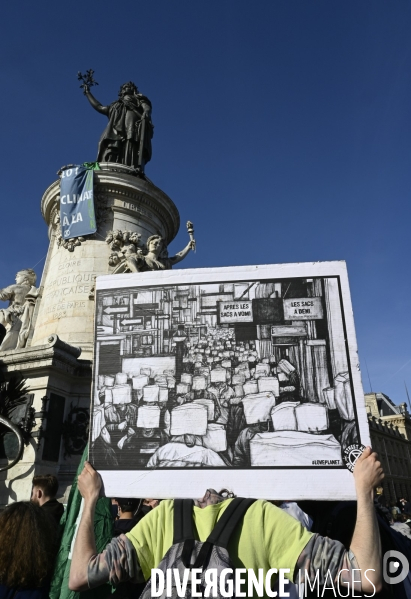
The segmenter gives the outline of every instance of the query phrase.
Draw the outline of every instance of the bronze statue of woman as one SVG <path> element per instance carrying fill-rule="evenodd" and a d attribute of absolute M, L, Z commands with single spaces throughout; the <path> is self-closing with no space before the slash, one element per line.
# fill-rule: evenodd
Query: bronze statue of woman
<path fill-rule="evenodd" d="M 99 142 L 97 162 L 110 162 L 122 164 L 136 168 L 140 173 L 144 173 L 145 164 L 150 161 L 152 153 L 151 141 L 154 129 L 151 119 L 152 106 L 148 98 L 140 93 L 134 83 L 128 82 L 121 86 L 119 93 L 119 99 L 108 106 L 101 105 L 91 93 L 88 84 L 83 84 L 84 93 L 94 109 L 108 117 L 109 122 L 102 135 Z"/>

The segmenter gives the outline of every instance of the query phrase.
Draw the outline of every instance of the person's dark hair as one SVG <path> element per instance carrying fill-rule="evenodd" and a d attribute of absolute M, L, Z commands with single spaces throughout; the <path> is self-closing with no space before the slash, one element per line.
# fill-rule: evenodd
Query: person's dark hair
<path fill-rule="evenodd" d="M 43 492 L 46 497 L 55 497 L 58 491 L 58 480 L 54 475 L 50 474 L 43 475 L 33 476 L 33 486 L 39 487 Z"/>
<path fill-rule="evenodd" d="M 135 512 L 139 506 L 141 500 L 140 499 L 130 498 L 116 498 L 119 507 L 121 508 L 122 512 Z"/>
<path fill-rule="evenodd" d="M 0 582 L 9 587 L 41 587 L 51 574 L 53 569 L 56 550 L 55 544 L 56 532 L 54 523 L 46 511 L 32 502 L 16 502 L 7 507 L 0 515 Z"/>

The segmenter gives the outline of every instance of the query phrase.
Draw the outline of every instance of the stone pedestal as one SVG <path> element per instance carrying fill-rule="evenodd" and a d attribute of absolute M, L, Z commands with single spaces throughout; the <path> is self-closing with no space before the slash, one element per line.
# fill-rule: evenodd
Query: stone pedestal
<path fill-rule="evenodd" d="M 61 442 L 64 425 L 73 407 L 88 409 L 90 404 L 91 361 L 78 359 L 82 350 L 62 342 L 57 335 L 52 335 L 45 344 L 2 352 L 0 356 L 0 369 L 8 378 L 17 372 L 24 376 L 30 393 L 34 396 L 33 406 L 36 413 L 36 436 L 29 441 L 22 458 L 13 468 L 0 473 L 0 505 L 19 500 L 30 500 L 31 482 L 34 474 L 47 473 L 56 474 L 60 484 L 60 496 L 64 495 L 76 471 L 80 455 L 67 455 L 65 444 Z M 44 458 L 45 439 L 53 436 L 59 436 L 56 454 L 53 460 Z M 60 418 L 51 422 L 51 400 L 60 408 Z M 2 460 L 2 464 L 7 462 Z"/>
<path fill-rule="evenodd" d="M 41 283 L 41 296 L 34 318 L 34 333 L 30 344 L 35 346 L 44 344 L 50 335 L 55 334 L 68 343 L 82 348 L 82 359 L 92 359 L 94 310 L 93 291 L 94 280 L 98 275 L 109 274 L 113 269 L 107 261 L 111 252 L 105 240 L 108 231 L 117 229 L 140 233 L 142 243 L 146 241 L 150 235 L 159 234 L 170 243 L 177 233 L 179 226 L 179 214 L 175 205 L 166 194 L 152 184 L 132 175 L 129 167 L 102 163 L 100 171 L 95 171 L 95 206 L 98 231 L 92 238 L 87 238 L 71 252 L 57 244 L 60 182 L 56 181 L 46 191 L 42 199 L 41 207 L 43 216 L 49 228 L 50 245 Z"/>

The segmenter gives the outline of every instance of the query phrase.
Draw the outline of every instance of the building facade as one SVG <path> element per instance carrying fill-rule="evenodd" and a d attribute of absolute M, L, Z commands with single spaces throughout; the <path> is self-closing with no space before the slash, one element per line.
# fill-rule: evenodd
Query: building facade
<path fill-rule="evenodd" d="M 371 442 L 373 447 L 378 453 L 385 472 L 385 478 L 383 482 L 384 494 L 389 501 L 395 501 L 402 497 L 411 499 L 411 417 L 404 403 L 396 406 L 388 396 L 382 393 L 369 393 L 364 395 L 369 421 Z"/>

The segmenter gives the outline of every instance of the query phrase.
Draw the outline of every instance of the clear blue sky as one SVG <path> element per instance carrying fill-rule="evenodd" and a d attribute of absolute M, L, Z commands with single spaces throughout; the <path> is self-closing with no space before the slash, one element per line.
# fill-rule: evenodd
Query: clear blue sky
<path fill-rule="evenodd" d="M 411 155 L 411 3 L 407 1 L 268 0 L 251 2 L 240 0 L 168 0 L 64 3 L 51 1 L 29 2 L 24 0 L 3 5 L 0 42 L 1 80 L 1 202 L 2 248 L 0 287 L 11 283 L 18 268 L 34 266 L 40 277 L 48 244 L 47 231 L 40 213 L 40 199 L 62 165 L 95 160 L 98 140 L 107 120 L 89 107 L 76 78 L 77 71 L 93 68 L 100 87 L 93 88 L 102 104 L 116 100 L 119 85 L 131 79 L 152 100 L 155 129 L 152 160 L 146 174 L 173 199 L 180 211 L 182 223 L 194 221 L 198 248 L 183 264 L 192 267 L 345 259 L 348 265 L 364 387 L 368 392 L 367 362 L 373 389 L 389 394 L 397 403 L 405 400 L 404 379 L 411 389 L 410 315 L 411 311 L 410 231 Z M 187 242 L 185 226 L 170 248 L 177 251 Z"/>

